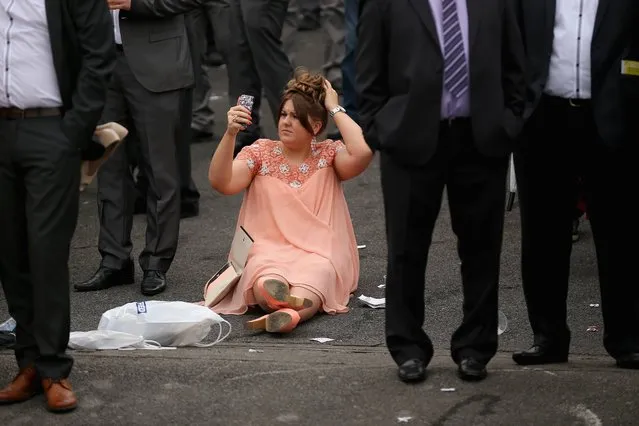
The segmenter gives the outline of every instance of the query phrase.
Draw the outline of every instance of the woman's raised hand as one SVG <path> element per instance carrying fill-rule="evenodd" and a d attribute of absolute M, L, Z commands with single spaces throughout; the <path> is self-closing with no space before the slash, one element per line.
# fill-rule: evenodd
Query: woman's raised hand
<path fill-rule="evenodd" d="M 230 108 L 227 114 L 227 132 L 232 135 L 236 135 L 239 131 L 243 130 L 252 123 L 251 112 L 247 108 L 237 105 Z"/>
<path fill-rule="evenodd" d="M 326 92 L 324 104 L 325 108 L 330 111 L 331 110 L 339 105 L 339 97 L 337 93 L 333 88 L 330 82 L 326 79 L 324 81 L 324 85 Z"/>

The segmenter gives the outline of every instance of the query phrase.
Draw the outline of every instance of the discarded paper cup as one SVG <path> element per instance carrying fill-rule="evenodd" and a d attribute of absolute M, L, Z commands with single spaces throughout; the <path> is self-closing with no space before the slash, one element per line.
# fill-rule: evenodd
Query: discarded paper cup
<path fill-rule="evenodd" d="M 500 310 L 498 312 L 498 335 L 500 335 L 507 331 L 508 327 L 508 320 L 504 313 Z"/>

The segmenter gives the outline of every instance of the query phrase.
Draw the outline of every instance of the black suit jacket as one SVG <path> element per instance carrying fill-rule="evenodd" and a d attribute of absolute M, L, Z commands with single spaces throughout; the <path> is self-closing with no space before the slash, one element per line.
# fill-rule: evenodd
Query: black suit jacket
<path fill-rule="evenodd" d="M 601 141 L 611 146 L 621 146 L 634 138 L 635 144 L 638 137 L 637 133 L 629 134 L 630 125 L 635 128 L 639 118 L 639 76 L 622 76 L 621 71 L 621 62 L 624 58 L 639 61 L 639 0 L 599 0 L 591 47 L 591 91 L 595 120 Z M 517 0 L 519 20 L 526 50 L 529 87 L 526 117 L 530 116 L 538 104 L 548 78 L 548 71 L 553 47 L 556 0 Z"/>
<path fill-rule="evenodd" d="M 130 67 L 138 82 L 148 90 L 152 92 L 164 92 L 192 87 L 194 83 L 193 66 L 193 60 L 189 46 L 186 18 L 186 14 L 200 7 L 209 0 L 131 0 L 131 9 L 127 11 L 121 11 L 119 15 L 120 31 L 124 50 Z"/>
<path fill-rule="evenodd" d="M 357 80 L 359 110 L 367 142 L 374 149 L 379 149 L 406 164 L 424 165 L 436 151 L 441 115 L 441 99 L 443 83 L 443 59 L 434 21 L 428 0 L 363 0 L 360 5 L 360 17 L 358 25 Z M 509 0 L 467 0 L 469 28 L 469 50 L 471 117 L 475 145 L 486 156 L 506 156 L 512 151 L 513 140 L 520 132 L 525 101 L 524 51 L 513 5 Z"/>
<path fill-rule="evenodd" d="M 54 64 L 63 103 L 63 130 L 66 136 L 81 149 L 85 148 L 91 139 L 104 107 L 109 79 L 115 64 L 115 54 L 113 42 L 113 25 L 105 0 L 46 0 L 46 12 Z"/>

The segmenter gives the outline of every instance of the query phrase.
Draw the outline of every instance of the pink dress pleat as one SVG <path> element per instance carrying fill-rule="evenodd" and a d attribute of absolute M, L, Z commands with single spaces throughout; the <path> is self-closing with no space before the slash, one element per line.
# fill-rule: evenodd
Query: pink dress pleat
<path fill-rule="evenodd" d="M 259 276 L 274 274 L 284 277 L 294 286 L 302 287 L 316 294 L 322 300 L 322 310 L 330 314 L 347 312 L 350 295 L 356 290 L 359 277 L 359 259 L 356 241 L 351 219 L 340 181 L 331 164 L 336 153 L 345 146 L 340 142 L 327 141 L 315 145 L 311 156 L 296 169 L 288 165 L 276 141 L 260 140 L 238 154 L 238 160 L 245 160 L 255 177 L 244 195 L 237 225 L 242 225 L 254 239 L 245 270 L 236 288 L 211 309 L 220 314 L 244 314 L 249 307 L 256 304 L 252 290 L 253 285 Z"/>

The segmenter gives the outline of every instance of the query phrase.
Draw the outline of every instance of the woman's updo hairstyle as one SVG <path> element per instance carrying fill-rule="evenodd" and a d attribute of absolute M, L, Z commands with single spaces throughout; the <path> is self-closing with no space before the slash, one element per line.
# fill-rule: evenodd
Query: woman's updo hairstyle
<path fill-rule="evenodd" d="M 324 105 L 326 93 L 324 85 L 324 77 L 320 74 L 312 74 L 307 69 L 300 67 L 295 70 L 294 78 L 289 81 L 284 92 L 279 112 L 283 111 L 284 104 L 289 100 L 293 102 L 294 109 L 298 119 L 302 125 L 307 131 L 315 136 L 321 133 L 326 128 L 328 117 L 328 112 Z M 322 125 L 319 131 L 315 133 L 309 120 L 309 117 L 315 121 L 320 122 Z"/>

